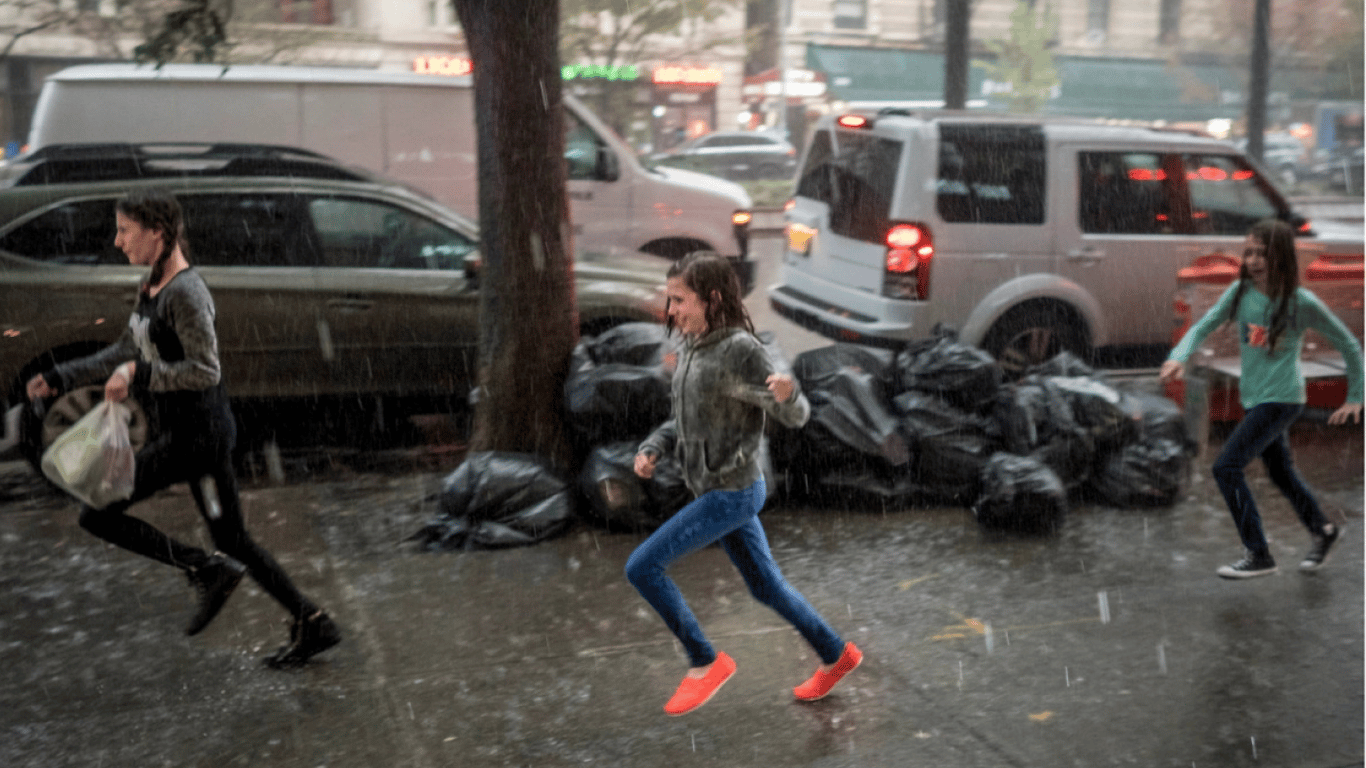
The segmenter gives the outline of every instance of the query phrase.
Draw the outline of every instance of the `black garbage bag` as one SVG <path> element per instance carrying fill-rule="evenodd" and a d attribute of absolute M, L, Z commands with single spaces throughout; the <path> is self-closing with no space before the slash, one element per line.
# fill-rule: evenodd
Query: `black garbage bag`
<path fill-rule="evenodd" d="M 1045 379 L 1052 385 L 1058 388 L 1071 406 L 1074 420 L 1089 432 L 1098 454 L 1105 454 L 1114 449 L 1137 440 L 1140 432 L 1140 423 L 1121 407 L 1121 397 L 1120 392 L 1099 379 L 1088 377 L 1069 377 L 1056 376 Z"/>
<path fill-rule="evenodd" d="M 941 338 L 929 346 L 911 347 L 896 358 L 898 387 L 901 391 L 912 390 L 933 393 L 959 408 L 974 413 L 987 409 L 994 401 L 1004 378 L 1002 369 L 989 353 L 948 338 Z"/>
<path fill-rule="evenodd" d="M 472 454 L 445 479 L 438 503 L 438 515 L 412 537 L 431 550 L 474 549 L 530 545 L 552 537 L 564 531 L 573 520 L 573 504 L 569 486 L 557 477 L 541 457 L 528 454 L 497 452 L 477 452 Z"/>
<path fill-rule="evenodd" d="M 810 350 L 797 355 L 792 365 L 792 371 L 805 392 L 822 389 L 834 377 L 847 370 L 868 374 L 881 385 L 882 391 L 890 393 L 894 391 L 896 382 L 895 351 L 846 343 L 836 343 L 831 345 Z"/>
<path fill-rule="evenodd" d="M 999 438 L 995 437 L 987 419 L 958 409 L 939 397 L 910 390 L 899 395 L 892 401 L 900 417 L 900 426 L 915 458 L 911 480 L 929 495 L 946 500 L 967 504 L 977 496 L 983 466 L 991 455 L 999 449 Z"/>
<path fill-rule="evenodd" d="M 1096 370 L 1086 363 L 1082 359 L 1071 352 L 1064 350 L 1048 360 L 1026 369 L 1026 375 L 1077 377 L 1093 377 L 1097 375 Z"/>
<path fill-rule="evenodd" d="M 828 450 L 846 450 L 850 448 L 867 455 L 878 457 L 893 466 L 906 465 L 910 459 L 908 448 L 898 429 L 898 421 L 889 410 L 882 385 L 870 374 L 851 368 L 844 368 L 830 374 L 819 389 L 805 393 L 811 404 L 811 415 L 808 425 L 813 423 L 827 432 L 843 447 L 838 449 L 831 446 Z M 810 433 L 807 437 L 820 437 L 819 429 Z"/>
<path fill-rule="evenodd" d="M 660 456 L 651 479 L 642 479 L 634 473 L 634 461 L 639 445 L 635 440 L 598 445 L 590 453 L 580 474 L 579 485 L 594 518 L 611 527 L 637 532 L 654 530 L 694 497 L 683 481 L 678 463 L 672 454 Z"/>
<path fill-rule="evenodd" d="M 575 348 L 571 364 L 571 370 L 577 370 L 588 365 L 602 365 L 614 363 L 642 366 L 660 366 L 668 354 L 676 349 L 676 341 L 668 336 L 666 327 L 660 323 L 630 322 L 615 326 L 595 336 L 582 338 Z"/>
<path fill-rule="evenodd" d="M 614 363 L 591 366 L 571 373 L 565 384 L 566 422 L 571 431 L 583 444 L 592 445 L 623 440 L 640 440 L 647 436 L 656 426 L 669 418 L 671 410 L 670 382 L 662 367 Z"/>
<path fill-rule="evenodd" d="M 1026 376 L 1014 384 L 1002 388 L 992 412 L 992 421 L 1001 435 L 1003 447 L 1013 454 L 1034 456 L 1053 469 L 1067 488 L 1076 488 L 1089 477 L 1096 459 L 1094 438 L 1090 430 L 1077 423 L 1069 400 L 1050 378 Z"/>
<path fill-rule="evenodd" d="M 981 494 L 972 508 L 976 520 L 984 527 L 1030 533 L 1045 533 L 1054 531 L 1060 526 L 1067 507 L 1067 494 L 1056 474 L 1036 458 L 999 452 L 990 457 L 982 469 Z"/>
<path fill-rule="evenodd" d="M 1175 503 L 1188 470 L 1190 455 L 1184 443 L 1160 438 L 1124 446 L 1111 454 L 1101 465 L 1087 487 L 1108 505 L 1123 508 L 1166 506 Z"/>
<path fill-rule="evenodd" d="M 1138 441 L 1168 440 L 1186 446 L 1187 451 L 1193 454 L 1196 446 L 1188 431 L 1184 413 L 1181 407 L 1170 399 L 1162 395 L 1136 391 L 1122 391 L 1120 406 L 1132 419 L 1140 424 L 1140 433 Z"/>

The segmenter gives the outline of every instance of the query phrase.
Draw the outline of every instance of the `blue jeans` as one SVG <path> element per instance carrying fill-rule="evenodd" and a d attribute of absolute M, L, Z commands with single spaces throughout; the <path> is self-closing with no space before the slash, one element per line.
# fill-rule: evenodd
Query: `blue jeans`
<path fill-rule="evenodd" d="M 693 667 L 709 665 L 717 656 L 676 585 L 666 574 L 666 569 L 675 561 L 717 540 L 743 577 L 753 596 L 782 616 L 799 631 L 826 664 L 837 662 L 845 644 L 799 593 L 786 583 L 772 556 L 758 514 L 767 495 L 763 478 L 747 488 L 739 491 L 712 490 L 695 499 L 670 518 L 633 552 L 626 563 L 626 576 L 662 618 L 684 647 Z"/>
<path fill-rule="evenodd" d="M 1321 532 L 1328 522 L 1311 492 L 1295 468 L 1287 439 L 1287 429 L 1303 410 L 1303 404 L 1287 403 L 1263 403 L 1252 408 L 1228 438 L 1213 466 L 1213 475 L 1225 499 L 1246 549 L 1252 553 L 1270 556 L 1260 516 L 1244 475 L 1244 468 L 1255 458 L 1260 456 L 1273 483 L 1291 503 L 1301 522 L 1312 532 Z"/>

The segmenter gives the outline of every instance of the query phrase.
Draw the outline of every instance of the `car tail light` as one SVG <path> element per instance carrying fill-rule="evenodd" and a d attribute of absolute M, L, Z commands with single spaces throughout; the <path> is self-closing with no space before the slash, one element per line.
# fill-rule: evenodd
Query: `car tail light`
<path fill-rule="evenodd" d="M 855 129 L 864 129 L 872 127 L 872 122 L 865 116 L 853 114 L 846 114 L 839 117 L 836 121 L 838 125 L 844 128 Z"/>
<path fill-rule="evenodd" d="M 785 213 L 792 210 L 796 204 L 795 198 L 789 198 L 783 205 L 783 210 Z"/>
<path fill-rule="evenodd" d="M 930 270 L 934 254 L 934 245 L 930 230 L 922 224 L 910 223 L 897 223 L 890 226 L 885 235 L 886 259 L 882 294 L 894 298 L 924 300 L 928 299 Z"/>
<path fill-rule="evenodd" d="M 748 225 L 752 220 L 752 213 L 744 210 L 736 210 L 732 216 L 732 223 L 738 226 L 743 225 Z"/>
<path fill-rule="evenodd" d="M 748 257 L 749 243 L 750 238 L 749 227 L 753 217 L 750 211 L 742 209 L 736 209 L 732 215 L 732 227 L 739 251 L 739 255 L 742 261 Z"/>

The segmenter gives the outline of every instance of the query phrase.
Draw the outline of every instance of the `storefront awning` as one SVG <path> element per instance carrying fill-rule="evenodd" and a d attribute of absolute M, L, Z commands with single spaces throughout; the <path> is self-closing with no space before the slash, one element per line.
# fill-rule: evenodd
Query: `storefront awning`
<path fill-rule="evenodd" d="M 1240 70 L 1214 65 L 1174 65 L 1162 60 L 1097 57 L 1060 56 L 1055 59 L 1061 81 L 1043 111 L 1049 114 L 1118 119 L 1182 121 L 1203 121 L 1216 118 L 1238 118 L 1242 113 L 1245 76 Z M 806 67 L 825 73 L 831 98 L 848 103 L 853 108 L 876 106 L 937 106 L 943 104 L 944 66 L 942 54 L 922 51 L 810 44 L 807 48 Z M 969 70 L 968 98 L 970 107 L 1006 108 L 999 96 L 1000 84 L 992 83 L 983 62 L 974 59 Z"/>

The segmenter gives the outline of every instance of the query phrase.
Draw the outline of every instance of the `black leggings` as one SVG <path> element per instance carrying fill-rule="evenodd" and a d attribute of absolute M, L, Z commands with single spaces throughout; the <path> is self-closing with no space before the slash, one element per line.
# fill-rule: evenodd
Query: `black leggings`
<path fill-rule="evenodd" d="M 83 504 L 79 519 L 80 525 L 94 535 L 127 550 L 188 571 L 203 565 L 210 556 L 203 549 L 181 543 L 143 520 L 126 514 L 130 506 L 177 482 L 188 482 L 195 502 L 217 549 L 244 564 L 259 585 L 295 617 L 312 614 L 317 608 L 300 593 L 274 558 L 251 538 L 245 528 L 230 452 L 235 436 L 230 429 L 227 435 L 200 435 L 177 439 L 175 432 L 159 436 L 136 453 L 134 491 L 132 497 L 98 510 Z M 215 505 L 205 498 L 206 487 L 218 497 Z"/>

